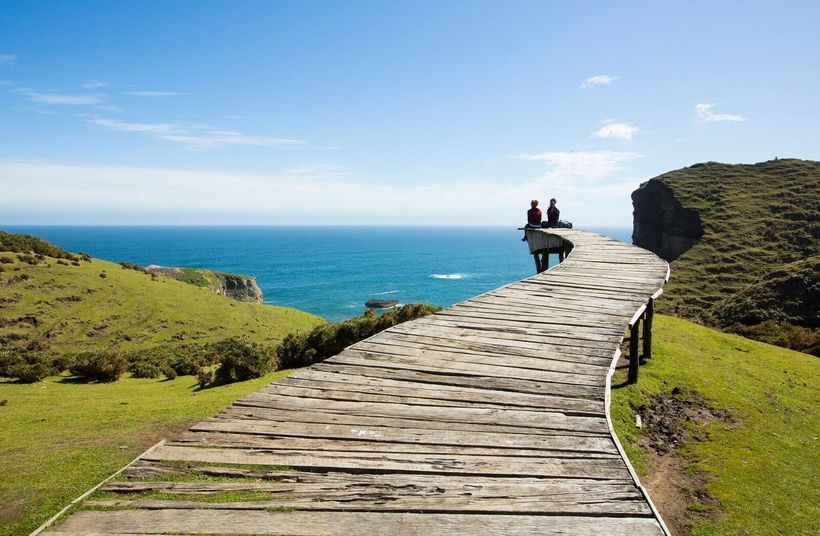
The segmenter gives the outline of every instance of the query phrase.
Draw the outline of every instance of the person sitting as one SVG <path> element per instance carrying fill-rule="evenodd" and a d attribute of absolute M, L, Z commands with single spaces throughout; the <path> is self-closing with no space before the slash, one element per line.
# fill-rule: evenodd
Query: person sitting
<path fill-rule="evenodd" d="M 531 200 L 531 208 L 527 212 L 527 219 L 528 221 L 524 228 L 542 228 L 542 211 L 538 208 L 539 202 L 538 200 Z M 526 232 L 525 235 L 522 239 L 522 241 L 527 241 Z"/>
<path fill-rule="evenodd" d="M 546 227 L 550 228 L 554 228 L 558 226 L 560 212 L 556 205 L 558 201 L 553 197 L 550 201 L 550 205 L 547 211 L 547 218 Z"/>

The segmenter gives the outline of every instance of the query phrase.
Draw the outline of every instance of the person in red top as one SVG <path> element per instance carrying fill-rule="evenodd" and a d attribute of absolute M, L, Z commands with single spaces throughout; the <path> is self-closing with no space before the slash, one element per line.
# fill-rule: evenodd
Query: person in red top
<path fill-rule="evenodd" d="M 531 200 L 531 208 L 527 212 L 528 225 L 536 227 L 540 227 L 542 220 L 542 214 L 541 209 L 537 208 L 539 203 L 538 200 Z"/>
<path fill-rule="evenodd" d="M 527 218 L 528 222 L 525 227 L 528 228 L 538 228 L 542 227 L 542 213 L 538 206 L 539 203 L 538 200 L 531 200 L 531 208 L 527 212 Z M 526 234 L 522 239 L 522 241 L 526 241 Z"/>

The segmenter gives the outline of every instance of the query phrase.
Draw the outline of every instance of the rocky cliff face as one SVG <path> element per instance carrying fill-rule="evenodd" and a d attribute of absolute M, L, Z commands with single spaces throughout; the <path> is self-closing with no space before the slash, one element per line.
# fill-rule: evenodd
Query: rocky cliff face
<path fill-rule="evenodd" d="M 145 268 L 150 273 L 174 279 L 194 285 L 231 298 L 238 301 L 254 303 L 263 303 L 263 294 L 254 277 L 227 273 L 204 269 L 190 268 L 168 267 L 155 265 L 151 265 Z"/>
<path fill-rule="evenodd" d="M 653 252 L 665 260 L 671 262 L 693 246 L 703 237 L 704 231 L 699 214 L 693 210 L 684 208 L 667 185 L 653 179 L 642 184 L 632 194 L 633 208 L 633 243 Z"/>
<path fill-rule="evenodd" d="M 256 278 L 231 274 L 221 274 L 223 283 L 221 288 L 215 290 L 218 292 L 239 301 L 255 303 L 263 303 L 263 297 L 262 292 L 255 279 Z"/>

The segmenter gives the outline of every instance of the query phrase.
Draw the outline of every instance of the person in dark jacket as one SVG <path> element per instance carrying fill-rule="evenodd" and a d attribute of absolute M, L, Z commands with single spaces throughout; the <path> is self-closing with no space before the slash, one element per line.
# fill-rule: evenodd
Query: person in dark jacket
<path fill-rule="evenodd" d="M 556 205 L 558 201 L 553 197 L 550 201 L 550 205 L 547 211 L 547 228 L 554 228 L 558 226 L 560 212 Z"/>
<path fill-rule="evenodd" d="M 531 200 L 531 208 L 527 212 L 527 219 L 528 221 L 524 228 L 542 228 L 542 211 L 538 208 L 539 200 Z M 525 235 L 522 239 L 522 241 L 526 241 L 526 232 Z"/>

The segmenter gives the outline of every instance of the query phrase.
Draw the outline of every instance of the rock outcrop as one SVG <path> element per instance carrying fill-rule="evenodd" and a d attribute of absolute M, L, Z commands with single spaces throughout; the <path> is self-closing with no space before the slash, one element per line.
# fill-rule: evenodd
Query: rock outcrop
<path fill-rule="evenodd" d="M 222 286 L 215 291 L 239 301 L 254 303 L 263 303 L 263 295 L 261 290 L 257 283 L 255 278 L 241 275 L 219 273 L 222 277 Z"/>
<path fill-rule="evenodd" d="M 633 208 L 633 244 L 650 250 L 665 260 L 671 262 L 693 246 L 703 237 L 704 231 L 700 216 L 696 211 L 683 207 L 669 187 L 660 181 L 653 179 L 641 184 L 632 194 Z"/>
<path fill-rule="evenodd" d="M 149 265 L 144 269 L 153 274 L 171 278 L 197 286 L 242 302 L 257 303 L 263 303 L 263 294 L 254 277 L 248 276 L 195 268 L 168 267 L 155 265 Z"/>
<path fill-rule="evenodd" d="M 371 299 L 366 302 L 365 305 L 368 308 L 377 308 L 381 309 L 386 308 L 390 308 L 396 306 L 399 302 L 396 300 L 389 300 Z"/>

